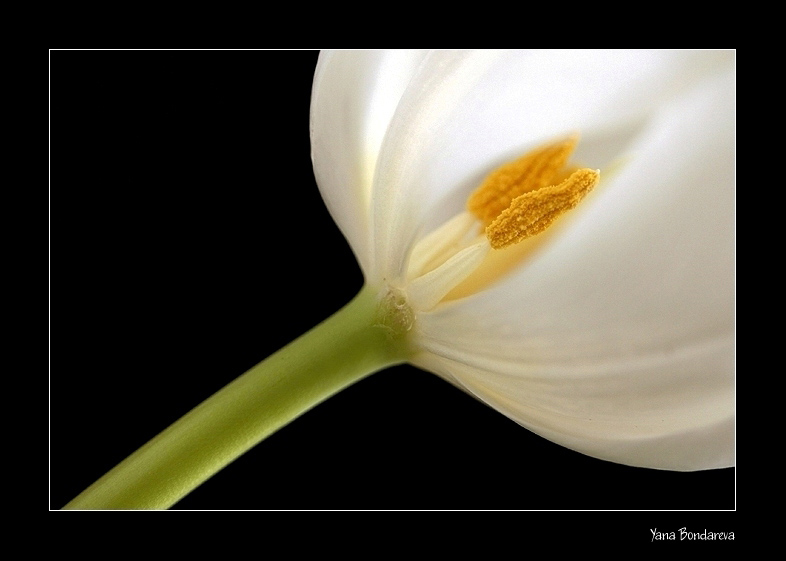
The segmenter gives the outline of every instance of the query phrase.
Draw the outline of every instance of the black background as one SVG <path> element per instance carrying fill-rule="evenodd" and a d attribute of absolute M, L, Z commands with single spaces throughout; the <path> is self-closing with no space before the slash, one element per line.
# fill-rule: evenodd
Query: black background
<path fill-rule="evenodd" d="M 308 126 L 310 89 L 317 54 L 313 51 L 51 51 L 50 56 L 50 509 L 57 509 L 166 426 L 228 382 L 344 305 L 362 286 L 362 276 L 348 246 L 323 205 L 311 169 Z M 530 510 L 726 510 L 736 508 L 735 470 L 679 473 L 630 468 L 589 458 L 543 440 L 431 374 L 404 365 L 374 375 L 315 408 L 244 455 L 174 507 L 192 510 L 407 509 Z M 730 530 L 729 518 L 703 512 L 695 529 Z M 637 524 L 647 542 L 652 521 L 646 517 Z M 659 521 L 674 530 L 685 524 Z"/>

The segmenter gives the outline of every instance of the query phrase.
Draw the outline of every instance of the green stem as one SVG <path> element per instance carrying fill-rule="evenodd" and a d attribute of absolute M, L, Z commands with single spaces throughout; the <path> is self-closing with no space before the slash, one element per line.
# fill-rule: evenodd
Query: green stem
<path fill-rule="evenodd" d="M 312 407 L 351 384 L 380 369 L 405 360 L 406 346 L 404 340 L 392 336 L 388 328 L 380 326 L 379 304 L 374 291 L 365 288 L 345 307 L 316 327 L 257 365 L 199 405 L 154 438 L 66 505 L 65 509 L 164 509 L 171 506 L 218 471 L 265 438 Z"/>

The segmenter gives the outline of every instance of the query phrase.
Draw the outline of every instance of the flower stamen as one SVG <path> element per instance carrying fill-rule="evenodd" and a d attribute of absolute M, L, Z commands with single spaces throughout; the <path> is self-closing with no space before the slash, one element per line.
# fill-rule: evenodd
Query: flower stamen
<path fill-rule="evenodd" d="M 573 208 L 592 190 L 599 180 L 599 170 L 580 169 L 560 184 L 546 187 L 520 195 L 486 228 L 486 235 L 492 248 L 499 249 L 512 245 L 537 234 L 548 228 L 560 215 Z"/>
<path fill-rule="evenodd" d="M 543 146 L 492 172 L 467 201 L 467 208 L 419 241 L 412 250 L 407 271 L 407 299 L 415 310 L 430 310 L 441 302 L 475 293 L 503 275 L 536 247 L 532 243 L 515 245 L 549 228 L 560 215 L 575 207 L 598 182 L 599 171 L 567 167 L 567 162 L 577 143 L 577 135 L 564 140 Z"/>
<path fill-rule="evenodd" d="M 527 192 L 537 190 L 557 182 L 559 173 L 563 170 L 578 141 L 578 136 L 574 135 L 565 140 L 545 145 L 528 153 L 516 160 L 504 165 L 488 175 L 481 185 L 472 193 L 467 202 L 467 210 L 473 214 L 484 224 L 490 223 L 509 207 L 515 198 Z"/>
<path fill-rule="evenodd" d="M 415 279 L 409 284 L 408 291 L 409 300 L 416 309 L 431 309 L 438 303 L 454 288 L 468 277 L 483 261 L 490 248 L 486 239 L 481 238 L 478 242 L 457 252 L 444 263 L 437 268 Z"/>
<path fill-rule="evenodd" d="M 408 266 L 408 278 L 412 279 L 434 269 L 443 263 L 460 249 L 461 242 L 473 229 L 477 231 L 477 219 L 467 212 L 461 212 L 422 239 L 413 249 Z M 471 237 L 477 237 L 479 232 L 475 231 Z"/>

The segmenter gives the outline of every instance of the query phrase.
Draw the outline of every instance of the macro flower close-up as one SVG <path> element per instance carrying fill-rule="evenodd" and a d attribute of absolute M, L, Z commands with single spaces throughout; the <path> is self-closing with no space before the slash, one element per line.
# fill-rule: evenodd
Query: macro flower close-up
<path fill-rule="evenodd" d="M 416 344 L 414 363 L 436 372 L 540 434 L 585 453 L 625 464 L 671 469 L 721 468 L 733 464 L 733 135 L 734 69 L 730 52 L 476 52 L 423 53 L 347 52 L 324 55 L 316 75 L 312 114 L 312 146 L 316 176 L 326 202 L 355 251 L 370 286 L 398 288 L 412 310 Z M 467 227 L 460 224 L 437 240 L 417 241 L 453 212 L 460 217 L 469 194 L 492 169 L 543 142 L 575 131 L 584 135 L 574 158 L 602 171 L 599 191 L 577 209 L 574 221 L 528 257 L 512 256 L 503 276 L 490 271 L 487 289 L 472 287 L 452 298 L 449 291 L 482 266 L 488 244 L 461 243 Z M 441 252 L 457 260 L 433 272 L 419 255 Z"/>
<path fill-rule="evenodd" d="M 92 382 L 91 392 L 113 394 L 141 382 L 130 371 L 149 370 L 149 386 L 172 384 L 173 396 L 218 368 L 241 340 L 249 357 L 257 350 L 255 338 L 270 338 L 272 347 L 237 371 L 250 370 L 119 466 L 114 482 L 68 508 L 168 508 L 237 457 L 264 477 L 270 458 L 289 454 L 268 451 L 292 428 L 336 402 L 364 433 L 357 461 L 323 449 L 318 463 L 371 463 L 392 493 L 379 503 L 316 504 L 282 495 L 250 508 L 606 508 L 609 503 L 531 500 L 494 488 L 496 476 L 544 481 L 544 466 L 561 465 L 550 486 L 585 465 L 611 475 L 591 477 L 598 486 L 643 477 L 638 486 L 695 485 L 701 476 L 714 487 L 735 463 L 735 146 L 736 72 L 734 51 L 392 51 L 323 51 L 316 62 L 308 107 L 298 100 L 296 122 L 308 118 L 308 128 L 290 126 L 271 104 L 256 106 L 248 91 L 237 100 L 230 87 L 210 78 L 159 106 L 154 126 L 163 128 L 149 197 L 128 200 L 148 178 L 133 174 L 125 195 L 107 194 L 118 215 L 99 220 L 127 236 L 109 252 L 96 249 L 83 261 L 105 272 L 113 298 L 128 298 L 151 325 L 132 331 L 119 355 L 132 358 L 127 381 Z M 371 420 L 352 416 L 350 397 L 388 370 L 387 383 L 401 386 L 401 395 L 385 389 L 364 406 L 381 412 L 389 396 L 394 425 L 404 434 L 429 433 L 409 454 L 403 442 L 385 461 L 370 461 L 385 448 Z M 474 451 L 458 462 L 423 459 L 469 429 L 515 460 Z M 200 158 L 166 140 L 169 116 L 180 112 L 182 122 L 209 122 L 181 135 L 208 152 L 211 141 L 236 146 Z M 332 299 L 361 288 L 345 308 L 285 348 L 293 317 L 328 317 Z M 423 504 L 390 504 L 391 497 L 423 484 L 425 473 L 441 475 L 449 505 L 438 492 Z M 223 350 L 210 359 L 208 343 L 165 318 L 192 323 L 212 312 L 211 328 L 227 332 Z M 310 152 L 298 143 L 298 160 L 283 156 L 290 138 L 309 143 L 313 177 L 327 212 L 299 182 Z M 452 414 L 450 399 L 469 400 L 468 407 L 504 427 L 506 444 L 463 413 Z M 406 363 L 432 375 L 427 394 L 394 375 Z M 426 394 L 444 440 L 421 422 L 408 420 Z M 121 63 L 147 79 L 150 53 L 117 53 Z M 448 490 L 472 481 L 486 481 L 489 502 L 471 492 L 466 504 Z M 83 314 L 107 300 L 101 288 L 85 290 Z M 131 473 L 155 498 L 133 499 L 138 490 L 120 490 Z M 197 53 L 163 53 L 160 74 L 174 61 L 194 60 Z M 302 88 L 302 82 L 277 78 L 271 65 L 268 71 L 277 89 Z M 140 389 L 132 407 L 144 409 L 156 392 Z M 176 353 L 195 354 L 194 365 L 179 372 Z M 112 325 L 122 315 L 103 312 L 94 325 Z M 170 79 L 150 80 L 152 101 Z M 247 341 L 232 334 L 233 321 L 249 332 Z M 206 394 L 167 420 L 160 430 L 202 400 Z M 358 474 L 364 494 L 376 485 Z M 354 257 L 363 279 L 347 272 Z M 124 164 L 152 156 L 142 149 Z M 252 51 L 231 72 L 253 62 Z M 99 469 L 106 472 L 134 448 Z M 78 422 L 95 424 L 96 410 Z M 637 508 L 636 503 L 620 502 L 611 508 Z M 109 139 L 127 128 L 110 126 Z M 102 114 L 91 105 L 79 115 Z M 73 235 L 68 243 L 88 254 Z M 329 443 L 341 449 L 340 431 Z M 134 302 L 140 286 L 150 294 Z M 243 304 L 234 293 L 254 295 Z M 74 484 L 85 487 L 101 473 Z M 319 249 L 322 242 L 346 249 Z M 176 481 L 171 492 L 161 482 Z M 704 508 L 699 497 L 689 507 Z"/>

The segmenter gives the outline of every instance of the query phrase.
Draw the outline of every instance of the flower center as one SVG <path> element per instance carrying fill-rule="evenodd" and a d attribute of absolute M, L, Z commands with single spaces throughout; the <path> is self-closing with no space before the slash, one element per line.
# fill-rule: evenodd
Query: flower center
<path fill-rule="evenodd" d="M 571 168 L 566 164 L 577 143 L 576 137 L 543 146 L 493 171 L 467 200 L 467 210 L 457 215 L 423 238 L 413 249 L 408 268 L 408 301 L 415 310 L 429 310 L 442 301 L 466 296 L 495 281 L 519 262 L 523 252 L 512 248 L 546 230 L 563 214 L 576 206 L 599 182 L 599 170 Z"/>

